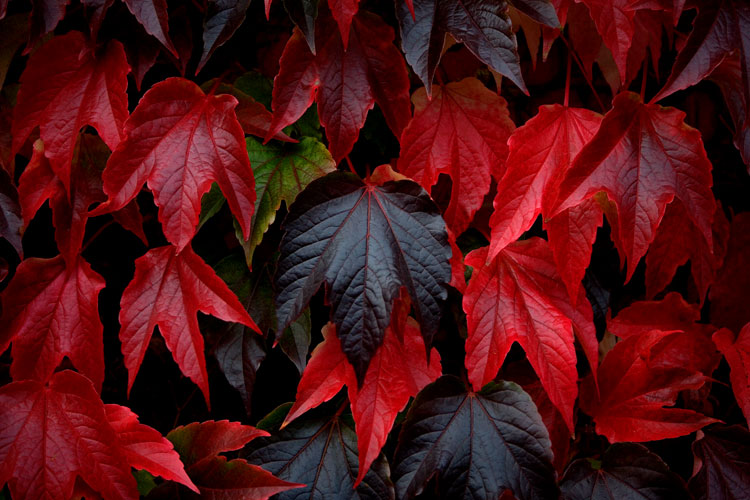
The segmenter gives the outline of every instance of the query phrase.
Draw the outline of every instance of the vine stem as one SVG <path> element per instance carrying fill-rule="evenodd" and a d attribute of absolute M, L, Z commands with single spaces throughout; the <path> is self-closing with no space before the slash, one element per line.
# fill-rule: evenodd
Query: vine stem
<path fill-rule="evenodd" d="M 586 72 L 580 59 L 573 49 L 569 41 L 565 37 L 561 35 L 560 38 L 565 44 L 569 51 L 583 75 L 585 80 L 590 88 L 600 108 L 602 113 L 606 113 L 606 109 L 601 100 L 591 80 L 586 73 Z"/>
<path fill-rule="evenodd" d="M 346 154 L 345 159 L 348 165 L 350 171 L 356 175 L 358 175 L 357 171 L 356 171 L 350 158 L 348 154 L 347 156 Z"/>
<path fill-rule="evenodd" d="M 107 228 L 115 223 L 114 218 L 104 224 L 93 234 L 91 236 L 83 245 L 79 253 L 83 253 L 94 240 L 104 232 Z"/>
<path fill-rule="evenodd" d="M 566 78 L 564 100 L 564 106 L 567 108 L 569 105 L 569 98 L 571 78 L 572 62 L 572 52 L 568 46 L 567 64 L 566 67 Z"/>

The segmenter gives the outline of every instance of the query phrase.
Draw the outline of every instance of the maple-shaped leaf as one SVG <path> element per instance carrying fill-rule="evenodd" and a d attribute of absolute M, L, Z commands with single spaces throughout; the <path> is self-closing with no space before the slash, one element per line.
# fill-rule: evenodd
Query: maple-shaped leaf
<path fill-rule="evenodd" d="M 19 194 L 12 182 L 10 177 L 6 171 L 0 168 L 0 238 L 6 239 L 13 247 L 21 258 L 23 258 L 23 250 L 21 237 L 24 225 L 21 208 L 19 204 Z"/>
<path fill-rule="evenodd" d="M 546 212 L 555 200 L 556 185 L 583 146 L 594 136 L 602 120 L 602 116 L 586 109 L 572 108 L 555 104 L 540 107 L 537 115 L 515 130 L 508 140 L 508 154 L 505 173 L 498 183 L 497 192 L 493 205 L 494 211 L 490 221 L 492 232 L 489 255 L 491 259 L 503 248 L 517 239 L 527 230 L 542 211 Z"/>
<path fill-rule="evenodd" d="M 316 347 L 298 387 L 296 400 L 285 419 L 282 428 L 308 410 L 332 398 L 346 385 L 358 436 L 359 473 L 355 485 L 360 483 L 383 447 L 397 415 L 421 389 L 439 377 L 441 373 L 440 356 L 433 347 L 428 363 L 423 341 L 417 323 L 406 315 L 409 309 L 401 307 L 392 320 L 403 330 L 403 339 L 399 339 L 393 328 L 397 325 L 387 328 L 383 345 L 378 349 L 369 366 L 362 387 L 358 389 L 354 372 L 341 349 L 340 343 L 335 334 L 335 327 L 330 323 L 323 328 L 324 341 Z"/>
<path fill-rule="evenodd" d="M 713 283 L 717 271 L 723 261 L 730 229 L 729 223 L 724 214 L 721 206 L 717 204 L 712 225 L 713 249 L 689 217 L 682 203 L 677 200 L 668 205 L 659 228 L 646 256 L 646 286 L 647 296 L 653 297 L 670 283 L 676 272 L 678 267 L 690 260 L 690 269 L 701 303 L 705 299 L 709 286 Z"/>
<path fill-rule="evenodd" d="M 718 331 L 713 335 L 713 340 L 717 347 L 724 355 L 730 367 L 730 376 L 731 384 L 735 397 L 743 412 L 748 422 L 750 423 L 750 322 L 736 335 L 726 328 Z"/>
<path fill-rule="evenodd" d="M 748 250 L 750 243 L 750 213 L 736 214 L 731 222 L 730 235 L 723 264 L 717 272 L 716 278 L 709 292 L 710 306 L 710 315 L 712 322 L 718 326 L 728 327 L 735 332 L 739 332 L 750 320 L 750 310 L 747 306 L 746 297 L 750 296 L 750 273 L 748 273 Z"/>
<path fill-rule="evenodd" d="M 506 246 L 496 258 L 488 261 L 488 251 L 486 247 L 467 254 L 465 261 L 474 271 L 463 299 L 463 308 L 467 316 L 468 334 L 465 363 L 472 386 L 477 390 L 494 379 L 513 343 L 518 342 L 527 352 L 529 361 L 539 377 L 551 400 L 560 411 L 572 433 L 573 427 L 573 412 L 577 391 L 577 378 L 574 333 L 580 339 L 592 369 L 598 365 L 598 351 L 591 307 L 586 298 L 584 288 L 579 284 L 579 297 L 576 307 L 572 306 L 565 286 L 557 273 L 551 250 L 545 240 L 534 238 Z"/>
<path fill-rule="evenodd" d="M 693 30 L 676 59 L 668 80 L 663 89 L 654 97 L 655 101 L 695 84 L 707 77 L 734 50 L 739 51 L 743 86 L 743 92 L 746 102 L 750 102 L 750 83 L 748 79 L 750 68 L 750 39 L 748 35 L 750 27 L 750 6 L 743 0 L 718 0 L 704 3 L 699 4 L 698 14 L 693 23 Z"/>
<path fill-rule="evenodd" d="M 611 52 L 620 75 L 621 84 L 626 81 L 628 52 L 635 36 L 635 28 L 634 21 L 635 11 L 629 6 L 630 0 L 581 0 L 588 7 L 593 21 L 606 46 Z"/>
<path fill-rule="evenodd" d="M 400 53 L 393 43 L 394 31 L 376 15 L 364 11 L 353 17 L 347 49 L 329 14 L 319 16 L 316 25 L 316 54 L 311 52 L 301 32 L 297 28 L 287 43 L 281 56 L 279 73 L 274 80 L 273 101 L 274 118 L 266 140 L 283 128 L 297 121 L 315 100 L 321 123 L 325 128 L 330 150 L 335 160 L 339 161 L 350 152 L 364 123 L 368 112 L 377 101 L 391 130 L 398 138 L 411 116 L 409 100 L 409 81 L 406 66 Z"/>
<path fill-rule="evenodd" d="M 110 41 L 103 50 L 95 50 L 82 33 L 74 31 L 62 36 L 55 37 L 46 43 L 31 56 L 22 75 L 12 127 L 13 143 L 12 149 L 14 154 L 19 151 L 34 128 L 39 126 L 40 136 L 45 145 L 45 154 L 49 160 L 53 170 L 68 190 L 70 184 L 70 166 L 80 128 L 89 125 L 93 127 L 112 151 L 121 142 L 123 125 L 128 115 L 126 88 L 129 69 L 122 44 L 115 40 Z"/>
<path fill-rule="evenodd" d="M 196 314 L 201 311 L 225 320 L 243 324 L 259 332 L 258 328 L 242 306 L 237 298 L 214 272 L 189 246 L 177 254 L 177 248 L 171 245 L 152 249 L 135 261 L 135 275 L 124 291 L 121 300 L 119 317 L 121 328 L 119 336 L 122 344 L 122 350 L 128 372 L 128 392 L 132 386 L 144 356 L 155 327 L 158 325 L 166 343 L 182 372 L 196 383 L 204 394 L 207 404 L 210 405 L 208 379 L 205 362 L 203 338 L 199 329 Z"/>
<path fill-rule="evenodd" d="M 306 498 L 334 498 L 344 500 L 393 500 L 395 496 L 389 473 L 389 466 L 381 453 L 355 488 L 355 479 L 358 475 L 357 438 L 350 419 L 336 411 L 335 415 L 318 414 L 299 418 L 271 437 L 258 439 L 251 444 L 247 459 L 250 463 L 259 465 L 282 479 L 307 484 L 304 488 L 280 494 L 278 500 L 294 500 Z"/>
<path fill-rule="evenodd" d="M 255 500 L 262 500 L 281 492 L 304 486 L 279 479 L 267 471 L 242 459 L 229 460 L 218 453 L 238 450 L 255 438 L 270 435 L 266 432 L 240 423 L 224 421 L 195 422 L 170 431 L 167 437 L 173 444 L 185 465 L 185 470 L 200 491 L 200 495 L 187 495 L 188 498 L 220 499 L 239 498 Z M 172 492 L 176 497 L 178 492 Z"/>
<path fill-rule="evenodd" d="M 703 431 L 698 431 L 698 437 L 692 446 L 695 459 L 694 474 L 689 483 L 690 491 L 697 500 L 723 499 L 732 500 L 740 500 L 747 497 L 747 486 L 750 482 L 750 434 L 748 430 L 738 425 L 731 426 L 713 426 Z"/>
<path fill-rule="evenodd" d="M 488 89 L 475 77 L 434 88 L 433 97 L 429 98 L 424 88 L 417 90 L 412 97 L 416 112 L 401 136 L 401 155 L 398 161 L 398 170 L 419 183 L 428 190 L 437 183 L 440 174 L 448 174 L 453 182 L 450 203 L 444 214 L 446 222 L 455 235 L 460 235 L 468 226 L 490 188 L 491 178 L 499 179 L 503 172 L 508 149 L 507 142 L 515 127 L 510 118 L 505 99 Z"/>
<path fill-rule="evenodd" d="M 661 344 L 670 342 L 684 333 L 653 330 L 623 340 L 614 346 L 605 357 L 598 370 L 598 394 L 590 376 L 586 378 L 581 388 L 580 408 L 594 418 L 597 432 L 612 442 L 634 441 L 639 442 L 671 438 L 685 435 L 717 421 L 691 410 L 665 407 L 674 404 L 680 391 L 700 388 L 708 378 L 700 372 L 683 367 L 669 359 L 671 349 L 663 349 Z"/>
<path fill-rule="evenodd" d="M 685 113 L 673 108 L 664 108 L 655 104 L 644 104 L 638 95 L 630 92 L 622 92 L 613 99 L 613 107 L 604 118 L 598 131 L 584 147 L 561 183 L 558 198 L 548 216 L 553 216 L 580 203 L 600 191 L 604 191 L 616 208 L 619 245 L 627 259 L 627 278 L 631 277 L 638 262 L 654 239 L 656 230 L 663 217 L 667 205 L 675 196 L 682 202 L 690 218 L 707 241 L 712 242 L 711 223 L 716 206 L 712 192 L 711 164 L 706 155 L 699 131 L 688 126 L 684 121 Z"/>
<path fill-rule="evenodd" d="M 420 324 L 425 343 L 429 346 L 438 326 L 442 303 L 448 294 L 445 288 L 451 277 L 451 251 L 444 223 L 434 203 L 420 186 L 410 181 L 389 181 L 380 186 L 364 183 L 352 174 L 336 172 L 311 183 L 292 204 L 284 224 L 285 233 L 281 245 L 281 254 L 276 275 L 278 330 L 286 328 L 301 312 L 321 285 L 326 282 L 327 298 L 332 305 L 331 315 L 345 354 L 353 366 L 359 382 L 363 381 L 370 360 L 382 342 L 385 330 L 390 322 L 393 302 L 403 286 L 413 301 L 415 315 Z"/>
<path fill-rule="evenodd" d="M 446 35 L 450 34 L 456 41 L 461 42 L 481 60 L 494 70 L 507 77 L 522 90 L 527 93 L 521 72 L 516 40 L 508 14 L 508 4 L 503 0 L 480 1 L 440 0 L 414 0 L 413 9 L 405 2 L 400 2 L 396 11 L 400 27 L 402 48 L 408 62 L 424 84 L 428 95 L 432 93 L 432 81 L 441 57 Z"/>
<path fill-rule="evenodd" d="M 109 499 L 138 499 L 137 483 L 131 473 L 131 466 L 180 482 L 191 488 L 196 488 L 187 477 L 176 453 L 157 431 L 138 422 L 136 416 L 126 408 L 115 405 L 104 405 L 90 381 L 81 374 L 67 370 L 55 374 L 46 385 L 40 382 L 28 380 L 11 383 L 0 388 L 0 410 L 4 416 L 0 424 L 0 486 L 7 483 L 13 498 L 43 498 L 65 500 L 71 498 L 77 476 L 91 489 Z"/>
<path fill-rule="evenodd" d="M 109 197 L 108 201 L 92 213 L 97 214 L 119 209 L 135 198 L 145 182 L 153 192 L 165 236 L 180 251 L 188 245 L 195 233 L 199 217 L 201 196 L 209 190 L 212 182 L 217 182 L 242 228 L 246 240 L 249 236 L 255 201 L 255 188 L 253 175 L 245 148 L 244 133 L 233 111 L 238 101 L 230 95 L 207 95 L 192 81 L 174 77 L 157 83 L 146 92 L 125 125 L 125 138 L 113 152 L 103 174 L 103 188 Z"/>
<path fill-rule="evenodd" d="M 518 500 L 537 498 L 557 498 L 559 492 L 556 485 L 548 434 L 532 400 L 517 384 L 509 382 L 491 383 L 480 392 L 467 392 L 463 383 L 453 376 L 444 376 L 420 392 L 408 413 L 400 434 L 393 467 L 393 478 L 399 498 L 410 498 L 421 493 L 432 476 L 437 475 L 442 494 L 447 498 L 481 499 L 498 497 L 508 488 Z"/>
<path fill-rule="evenodd" d="M 228 41 L 244 21 L 250 0 L 211 0 L 208 5 L 206 15 L 207 17 L 204 23 L 203 40 L 203 51 L 196 72 L 198 74 L 212 55 L 216 49 Z"/>
<path fill-rule="evenodd" d="M 600 460 L 588 459 L 579 459 L 570 464 L 561 482 L 562 497 L 566 500 L 617 500 L 627 498 L 649 500 L 673 498 L 688 498 L 686 486 L 680 477 L 669 469 L 659 456 L 652 453 L 642 445 L 634 443 L 616 443 L 609 447 Z"/>
<path fill-rule="evenodd" d="M 248 155 L 254 171 L 256 187 L 256 204 L 252 224 L 252 230 L 250 238 L 244 245 L 247 261 L 251 263 L 254 250 L 261 241 L 265 232 L 274 221 L 283 200 L 288 208 L 294 200 L 312 181 L 336 170 L 335 162 L 323 144 L 313 138 L 305 137 L 297 144 L 274 144 L 264 145 L 252 138 L 246 138 Z"/>
<path fill-rule="evenodd" d="M 177 52 L 168 34 L 169 28 L 167 5 L 167 0 L 123 0 L 130 11 L 147 32 L 161 42 L 173 55 L 178 56 Z"/>
<path fill-rule="evenodd" d="M 104 376 L 103 327 L 98 314 L 98 294 L 105 285 L 103 278 L 91 269 L 90 265 L 80 256 L 67 264 L 61 255 L 51 259 L 30 258 L 23 261 L 19 266 L 14 277 L 2 295 L 2 326 L 0 330 L 0 352 L 4 351 L 9 343 L 13 342 L 11 374 L 15 380 L 32 379 L 44 382 L 49 378 L 66 355 L 75 367 L 90 378 L 98 391 L 101 387 Z"/>

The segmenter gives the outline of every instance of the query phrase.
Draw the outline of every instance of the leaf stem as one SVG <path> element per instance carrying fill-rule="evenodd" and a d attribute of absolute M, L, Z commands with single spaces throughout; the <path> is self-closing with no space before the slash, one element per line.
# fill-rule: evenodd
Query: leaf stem
<path fill-rule="evenodd" d="M 606 113 L 606 109 L 597 92 L 594 86 L 592 80 L 588 76 L 578 55 L 573 49 L 569 41 L 561 33 L 560 39 L 564 42 L 584 77 L 584 78 L 591 90 L 600 108 L 602 113 Z"/>
<path fill-rule="evenodd" d="M 88 247 L 91 243 L 93 241 L 105 230 L 110 226 L 115 223 L 115 219 L 111 219 L 100 227 L 100 228 L 96 230 L 94 234 L 92 234 L 90 238 L 84 243 L 79 253 L 83 253 Z"/>
<path fill-rule="evenodd" d="M 572 62 L 572 52 L 568 46 L 567 62 L 566 69 L 566 78 L 564 98 L 564 106 L 567 108 L 569 105 L 569 98 L 571 78 Z"/>
<path fill-rule="evenodd" d="M 350 159 L 349 155 L 347 155 L 346 154 L 345 159 L 348 165 L 350 171 L 356 175 L 358 175 L 358 174 L 356 170 L 353 165 L 352 161 Z"/>

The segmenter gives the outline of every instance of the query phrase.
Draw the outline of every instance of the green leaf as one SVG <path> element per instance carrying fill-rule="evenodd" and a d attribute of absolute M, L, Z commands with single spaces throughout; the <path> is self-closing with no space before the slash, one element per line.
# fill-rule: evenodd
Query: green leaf
<path fill-rule="evenodd" d="M 244 249 L 247 262 L 251 265 L 253 253 L 263 236 L 275 219 L 276 214 L 283 200 L 288 207 L 302 190 L 311 182 L 335 170 L 335 162 L 323 144 L 314 138 L 303 137 L 298 144 L 288 143 L 276 143 L 265 145 L 251 137 L 246 138 L 248 154 L 254 171 L 256 187 L 256 202 L 250 239 L 246 242 L 240 241 Z"/>
<path fill-rule="evenodd" d="M 136 480 L 137 484 L 138 491 L 141 496 L 146 496 L 157 486 L 154 479 L 155 479 L 152 474 L 145 470 L 133 470 L 132 473 Z"/>
<path fill-rule="evenodd" d="M 211 185 L 211 190 L 201 197 L 201 208 L 199 222 L 197 230 L 200 230 L 201 227 L 222 208 L 226 200 L 216 182 Z"/>

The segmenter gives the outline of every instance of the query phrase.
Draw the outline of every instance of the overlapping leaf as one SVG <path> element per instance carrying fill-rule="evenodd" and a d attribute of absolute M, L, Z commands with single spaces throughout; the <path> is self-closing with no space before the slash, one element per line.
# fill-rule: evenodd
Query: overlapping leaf
<path fill-rule="evenodd" d="M 558 497 L 548 434 L 531 399 L 518 385 L 508 382 L 492 383 L 478 393 L 467 392 L 462 382 L 447 375 L 425 388 L 417 397 L 408 414 L 400 435 L 393 468 L 393 478 L 399 498 L 410 498 L 421 493 L 433 475 L 437 475 L 442 497 L 473 499 L 497 498 L 508 488 L 518 500 L 552 498 Z"/>
<path fill-rule="evenodd" d="M 428 95 L 432 93 L 432 81 L 441 57 L 446 34 L 450 34 L 456 41 L 462 42 L 481 60 L 494 70 L 513 81 L 522 90 L 527 93 L 521 72 L 516 40 L 507 11 L 507 3 L 503 0 L 480 1 L 438 0 L 414 0 L 412 9 L 407 1 L 398 3 L 397 14 L 400 27 L 402 46 L 406 59 L 424 84 Z"/>
<path fill-rule="evenodd" d="M 247 138 L 247 150 L 254 171 L 256 186 L 256 203 L 250 238 L 245 244 L 247 262 L 251 263 L 255 247 L 259 244 L 268 228 L 272 224 L 283 201 L 288 208 L 296 197 L 314 180 L 334 171 L 335 162 L 323 144 L 312 138 L 305 137 L 297 144 L 264 145 L 252 138 Z"/>
<path fill-rule="evenodd" d="M 334 416 L 317 415 L 298 419 L 271 437 L 258 439 L 251 444 L 247 461 L 260 466 L 284 480 L 305 483 L 306 487 L 279 494 L 279 500 L 298 500 L 310 498 L 335 498 L 343 500 L 391 500 L 395 498 L 393 486 L 390 480 L 388 464 L 381 454 L 355 489 L 355 479 L 358 475 L 357 438 L 349 419 L 337 412 Z"/>
<path fill-rule="evenodd" d="M 600 460 L 586 459 L 578 459 L 569 466 L 561 483 L 563 498 L 567 500 L 616 500 L 625 498 L 632 499 L 655 500 L 671 498 L 687 498 L 688 494 L 684 483 L 677 474 L 671 471 L 663 461 L 644 446 L 633 443 L 616 443 L 609 447 Z"/>
<path fill-rule="evenodd" d="M 656 230 L 662 219 L 667 205 L 675 196 L 682 202 L 689 217 L 712 249 L 711 223 L 716 205 L 711 190 L 711 164 L 708 160 L 699 132 L 684 123 L 684 113 L 673 108 L 663 108 L 654 104 L 644 104 L 636 93 L 624 92 L 614 97 L 612 110 L 608 112 L 596 134 L 576 158 L 561 184 L 558 198 L 549 215 L 554 216 L 603 190 L 616 207 L 617 215 L 616 227 L 613 226 L 613 238 L 626 256 L 628 277 L 632 276 L 636 265 L 654 239 Z"/>
<path fill-rule="evenodd" d="M 292 205 L 284 225 L 286 232 L 281 244 L 281 254 L 276 275 L 278 330 L 286 328 L 301 312 L 321 285 L 327 282 L 327 297 L 332 305 L 332 318 L 344 352 L 353 366 L 359 382 L 363 381 L 369 362 L 382 342 L 385 330 L 390 322 L 393 301 L 403 286 L 412 299 L 425 343 L 429 346 L 438 325 L 441 305 L 447 294 L 445 287 L 451 276 L 450 256 L 451 252 L 444 223 L 426 192 L 412 181 L 389 181 L 380 186 L 365 183 L 349 173 L 334 173 L 311 183 Z"/>
<path fill-rule="evenodd" d="M 252 171 L 245 149 L 244 134 L 233 110 L 238 101 L 233 97 L 228 95 L 205 95 L 195 83 L 181 78 L 170 78 L 155 85 L 146 93 L 125 125 L 125 139 L 112 154 L 103 175 L 103 187 L 110 199 L 93 213 L 119 209 L 132 200 L 146 181 L 154 194 L 165 236 L 180 250 L 186 247 L 195 233 L 199 217 L 201 196 L 209 190 L 212 182 L 217 182 L 242 228 L 246 240 L 249 236 L 255 201 L 255 189 Z"/>
<path fill-rule="evenodd" d="M 329 15 L 319 15 L 316 26 L 316 54 L 311 52 L 300 31 L 296 30 L 287 43 L 280 61 L 280 72 L 274 80 L 273 103 L 274 119 L 266 139 L 299 119 L 315 98 L 321 123 L 325 127 L 331 153 L 337 162 L 350 152 L 364 123 L 368 112 L 377 102 L 394 134 L 398 137 L 411 116 L 408 96 L 409 84 L 406 67 L 398 50 L 392 43 L 394 35 L 391 28 L 375 15 L 363 12 L 353 18 L 348 46 L 345 50 L 338 31 Z"/>
<path fill-rule="evenodd" d="M 284 427 L 306 411 L 332 398 L 346 385 L 358 436 L 359 473 L 354 486 L 360 483 L 384 445 L 398 413 L 422 388 L 439 377 L 441 373 L 440 356 L 433 347 L 429 363 L 416 321 L 406 317 L 407 309 L 400 306 L 393 319 L 395 324 L 387 329 L 383 345 L 378 349 L 369 366 L 362 386 L 358 389 L 353 370 L 343 353 L 333 325 L 329 324 L 323 329 L 324 341 L 316 347 L 298 388 L 296 402 L 285 419 Z M 402 329 L 404 339 L 399 339 L 395 327 Z"/>
<path fill-rule="evenodd" d="M 227 42 L 244 21 L 250 0 L 210 0 L 207 12 L 207 17 L 204 24 L 203 41 L 203 50 L 199 64 L 196 73 L 200 72 L 203 67 L 218 47 Z"/>
<path fill-rule="evenodd" d="M 722 329 L 713 334 L 713 341 L 719 349 L 724 355 L 730 367 L 730 375 L 731 385 L 737 401 L 750 424 L 750 322 L 735 336 L 729 329 Z"/>
<path fill-rule="evenodd" d="M 716 279 L 709 292 L 711 320 L 715 325 L 728 327 L 735 332 L 739 332 L 750 320 L 750 310 L 747 306 L 747 298 L 750 293 L 750 273 L 748 273 L 748 250 L 750 243 L 750 213 L 741 213 L 734 216 L 731 223 L 729 239 L 723 265 L 717 272 Z"/>
<path fill-rule="evenodd" d="M 90 378 L 98 391 L 101 387 L 104 376 L 103 327 L 99 318 L 98 307 L 98 294 L 105 285 L 104 279 L 91 269 L 90 265 L 80 256 L 67 264 L 61 255 L 51 259 L 28 258 L 20 264 L 14 277 L 2 296 L 3 315 L 0 330 L 0 352 L 4 351 L 9 343 L 13 342 L 11 373 L 15 380 L 32 379 L 43 382 L 49 378 L 66 355 L 75 367 Z"/>
<path fill-rule="evenodd" d="M 573 411 L 577 393 L 577 378 L 574 331 L 580 340 L 592 368 L 597 366 L 598 351 L 591 307 L 586 299 L 583 287 L 579 285 L 577 306 L 572 306 L 567 291 L 558 274 L 548 244 L 540 238 L 532 238 L 505 247 L 495 259 L 489 260 L 487 247 L 466 255 L 465 263 L 475 269 L 463 299 L 463 308 L 467 315 L 468 333 L 465 363 L 472 386 L 477 390 L 494 379 L 513 343 L 518 341 L 528 354 L 528 358 L 552 401 L 562 414 L 569 429 L 573 431 Z"/>
<path fill-rule="evenodd" d="M 208 380 L 205 361 L 203 338 L 199 329 L 196 315 L 199 310 L 225 320 L 243 324 L 259 332 L 258 328 L 242 306 L 237 298 L 207 264 L 188 247 L 178 254 L 176 247 L 170 245 L 153 249 L 135 261 L 135 276 L 124 291 L 120 304 L 120 337 L 125 364 L 128 370 L 128 392 L 132 386 L 154 330 L 157 325 L 180 369 L 198 385 L 210 406 Z"/>
<path fill-rule="evenodd" d="M 0 486 L 7 483 L 14 498 L 44 498 L 63 500 L 71 498 L 76 477 L 80 476 L 90 488 L 106 498 L 117 499 L 138 499 L 137 483 L 131 474 L 131 465 L 179 482 L 193 489 L 194 485 L 186 475 L 178 457 L 169 444 L 157 431 L 138 422 L 136 416 L 126 408 L 115 405 L 103 405 L 90 381 L 80 374 L 70 371 L 63 371 L 54 375 L 48 385 L 35 381 L 14 382 L 0 388 L 0 410 L 4 416 L 0 425 Z"/>
<path fill-rule="evenodd" d="M 22 234 L 22 229 L 24 225 L 21 212 L 21 208 L 19 204 L 19 195 L 8 174 L 5 170 L 0 169 L 0 238 L 6 239 L 15 249 L 19 256 L 23 257 L 23 250 L 21 238 Z"/>
<path fill-rule="evenodd" d="M 195 422 L 172 430 L 167 436 L 184 462 L 186 471 L 200 491 L 200 496 L 191 494 L 187 497 L 214 500 L 237 498 L 263 500 L 279 493 L 304 486 L 279 479 L 267 471 L 242 459 L 229 460 L 218 453 L 233 451 L 241 448 L 252 440 L 262 436 L 269 436 L 266 432 L 240 423 L 224 421 Z"/>
<path fill-rule="evenodd" d="M 71 32 L 65 35 L 53 38 L 33 54 L 22 75 L 17 104 L 14 110 L 13 133 L 13 153 L 18 152 L 34 128 L 39 126 L 41 138 L 45 145 L 45 154 L 49 160 L 53 170 L 66 188 L 70 188 L 70 166 L 79 131 L 85 125 L 93 126 L 110 149 L 114 150 L 123 137 L 123 125 L 128 115 L 126 88 L 129 69 L 123 47 L 117 40 L 110 41 L 104 50 L 96 51 L 80 32 Z"/>
<path fill-rule="evenodd" d="M 590 376 L 585 379 L 581 389 L 580 405 L 582 410 L 593 417 L 597 432 L 605 436 L 611 443 L 627 441 L 639 442 L 671 438 L 685 435 L 717 421 L 691 410 L 676 408 L 664 408 L 675 404 L 679 391 L 699 388 L 706 382 L 707 376 L 690 367 L 683 367 L 679 360 L 671 358 L 675 351 L 667 348 L 682 332 L 666 332 L 658 330 L 651 330 L 617 343 L 604 359 L 598 370 L 598 392 Z"/>
<path fill-rule="evenodd" d="M 747 496 L 747 486 L 750 482 L 750 434 L 744 427 L 736 426 L 713 426 L 704 432 L 698 432 L 698 438 L 693 444 L 693 450 L 695 458 L 694 474 L 689 483 L 689 487 L 691 492 L 697 500 L 707 500 L 717 498 L 724 498 L 732 500 L 739 500 Z"/>
<path fill-rule="evenodd" d="M 506 100 L 492 92 L 475 78 L 467 78 L 459 82 L 454 82 L 436 88 L 431 99 L 423 88 L 412 95 L 416 113 L 400 138 L 402 149 L 397 168 L 400 172 L 418 182 L 428 190 L 437 183 L 440 173 L 449 175 L 453 183 L 450 203 L 444 215 L 449 227 L 457 237 L 467 228 L 490 188 L 491 178 L 500 179 L 504 170 L 508 139 L 515 127 L 509 116 Z"/>
<path fill-rule="evenodd" d="M 693 31 L 677 57 L 668 80 L 664 87 L 653 100 L 657 100 L 695 84 L 705 78 L 733 51 L 739 51 L 745 101 L 750 103 L 750 84 L 748 77 L 750 66 L 750 5 L 741 0 L 718 0 L 700 3 L 697 16 L 693 24 Z"/>

